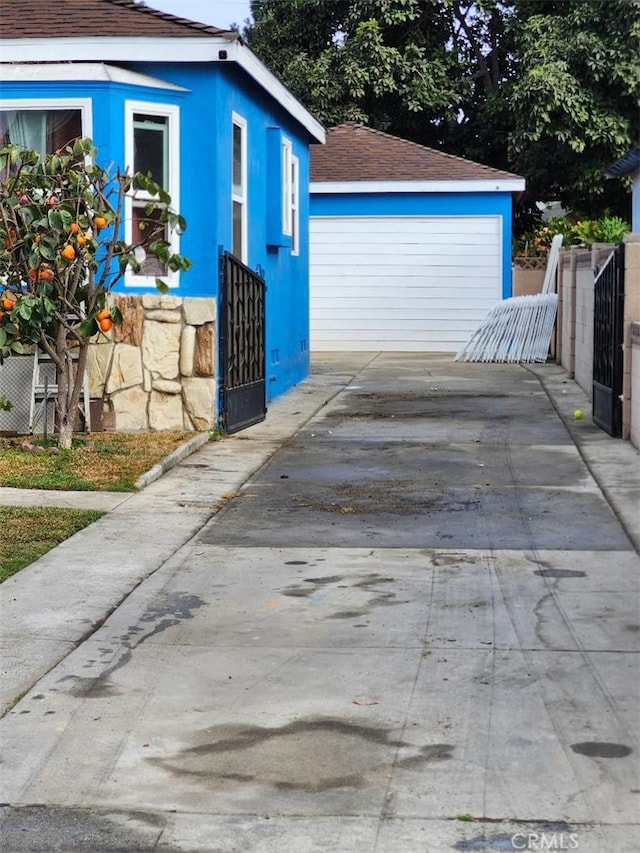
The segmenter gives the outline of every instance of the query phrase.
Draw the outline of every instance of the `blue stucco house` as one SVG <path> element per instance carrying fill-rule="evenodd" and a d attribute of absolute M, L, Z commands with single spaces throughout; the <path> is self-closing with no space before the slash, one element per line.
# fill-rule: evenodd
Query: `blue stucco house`
<path fill-rule="evenodd" d="M 631 222 L 632 233 L 640 233 L 640 144 L 634 146 L 623 156 L 608 166 L 605 172 L 605 176 L 610 179 L 616 179 L 631 176 L 631 205 L 632 209 Z"/>
<path fill-rule="evenodd" d="M 310 289 L 311 346 L 313 350 L 376 350 L 457 353 L 496 302 L 511 295 L 511 256 L 513 199 L 526 188 L 524 179 L 519 176 L 423 146 L 349 121 L 327 131 L 326 145 L 311 149 Z"/>
<path fill-rule="evenodd" d="M 126 321 L 110 338 L 98 341 L 90 363 L 91 395 L 114 414 L 116 429 L 208 428 L 217 422 L 224 360 L 219 358 L 221 330 L 220 253 L 226 250 L 250 270 L 259 270 L 266 283 L 263 345 L 267 401 L 304 379 L 309 369 L 308 191 L 310 146 L 325 141 L 324 129 L 242 42 L 238 34 L 183 19 L 125 0 L 73 0 L 54 13 L 48 0 L 23 0 L 19 3 L 3 3 L 0 13 L 0 133 L 3 142 L 15 142 L 50 151 L 79 135 L 92 137 L 102 162 L 151 173 L 172 196 L 173 207 L 187 219 L 187 231 L 175 238 L 175 249 L 193 262 L 190 271 L 168 275 L 169 296 L 160 296 L 155 287 L 155 274 L 164 272 L 147 263 L 119 284 L 117 296 Z M 125 226 L 128 237 L 136 237 L 137 219 L 146 199 L 139 193 L 129 200 Z M 239 362 L 244 358 L 241 350 L 231 357 Z"/>

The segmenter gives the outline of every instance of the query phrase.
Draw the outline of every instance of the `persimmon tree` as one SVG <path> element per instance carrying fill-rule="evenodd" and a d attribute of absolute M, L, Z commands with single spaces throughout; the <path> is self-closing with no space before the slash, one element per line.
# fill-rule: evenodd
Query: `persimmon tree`
<path fill-rule="evenodd" d="M 186 228 L 183 218 L 171 208 L 171 197 L 147 175 L 107 169 L 96 163 L 97 152 L 90 139 L 78 139 L 61 150 L 45 156 L 36 151 L 11 145 L 0 148 L 0 351 L 0 359 L 39 347 L 55 364 L 57 389 L 55 402 L 56 424 L 59 447 L 71 448 L 74 422 L 82 391 L 90 342 L 96 335 L 105 334 L 122 319 L 117 310 L 106 305 L 109 293 L 129 268 L 138 272 L 144 259 L 150 255 L 158 259 L 166 271 L 188 270 L 189 259 L 172 251 L 169 232 Z M 154 199 L 145 205 L 137 230 L 141 236 L 136 243 L 122 239 L 126 198 L 139 188 Z M 161 292 L 166 292 L 167 284 L 159 277 L 155 284 Z"/>

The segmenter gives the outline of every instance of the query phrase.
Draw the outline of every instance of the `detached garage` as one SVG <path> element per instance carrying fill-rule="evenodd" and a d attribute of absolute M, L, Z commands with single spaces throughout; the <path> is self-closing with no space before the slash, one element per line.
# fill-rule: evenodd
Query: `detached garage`
<path fill-rule="evenodd" d="M 328 130 L 326 146 L 314 146 L 311 158 L 310 280 L 310 341 L 313 350 L 458 352 L 494 303 L 511 295 L 511 240 L 512 194 L 524 190 L 524 180 L 515 175 L 452 156 L 352 123 L 347 123 Z"/>

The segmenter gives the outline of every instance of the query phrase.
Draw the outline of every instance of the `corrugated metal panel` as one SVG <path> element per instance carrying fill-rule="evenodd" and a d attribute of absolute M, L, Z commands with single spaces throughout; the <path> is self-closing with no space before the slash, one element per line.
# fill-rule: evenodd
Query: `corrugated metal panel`
<path fill-rule="evenodd" d="M 312 217 L 310 222 L 311 244 L 311 292 L 310 315 L 312 349 L 358 351 L 367 350 L 445 352 L 457 352 L 493 305 L 500 300 L 502 291 L 502 249 L 501 218 L 497 216 L 444 216 L 440 217 Z"/>

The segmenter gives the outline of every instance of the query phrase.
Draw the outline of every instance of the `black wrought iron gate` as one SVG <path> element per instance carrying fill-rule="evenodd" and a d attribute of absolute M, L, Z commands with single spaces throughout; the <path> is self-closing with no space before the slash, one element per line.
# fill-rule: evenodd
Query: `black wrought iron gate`
<path fill-rule="evenodd" d="M 220 425 L 225 432 L 233 433 L 264 420 L 266 415 L 265 354 L 265 282 L 262 276 L 248 268 L 229 252 L 222 252 L 220 256 L 220 408 Z"/>
<path fill-rule="evenodd" d="M 624 284 L 624 245 L 620 245 L 613 251 L 596 275 L 594 290 L 593 393 L 593 420 L 598 426 L 611 435 L 617 437 L 621 435 L 622 422 L 623 356 Z"/>

